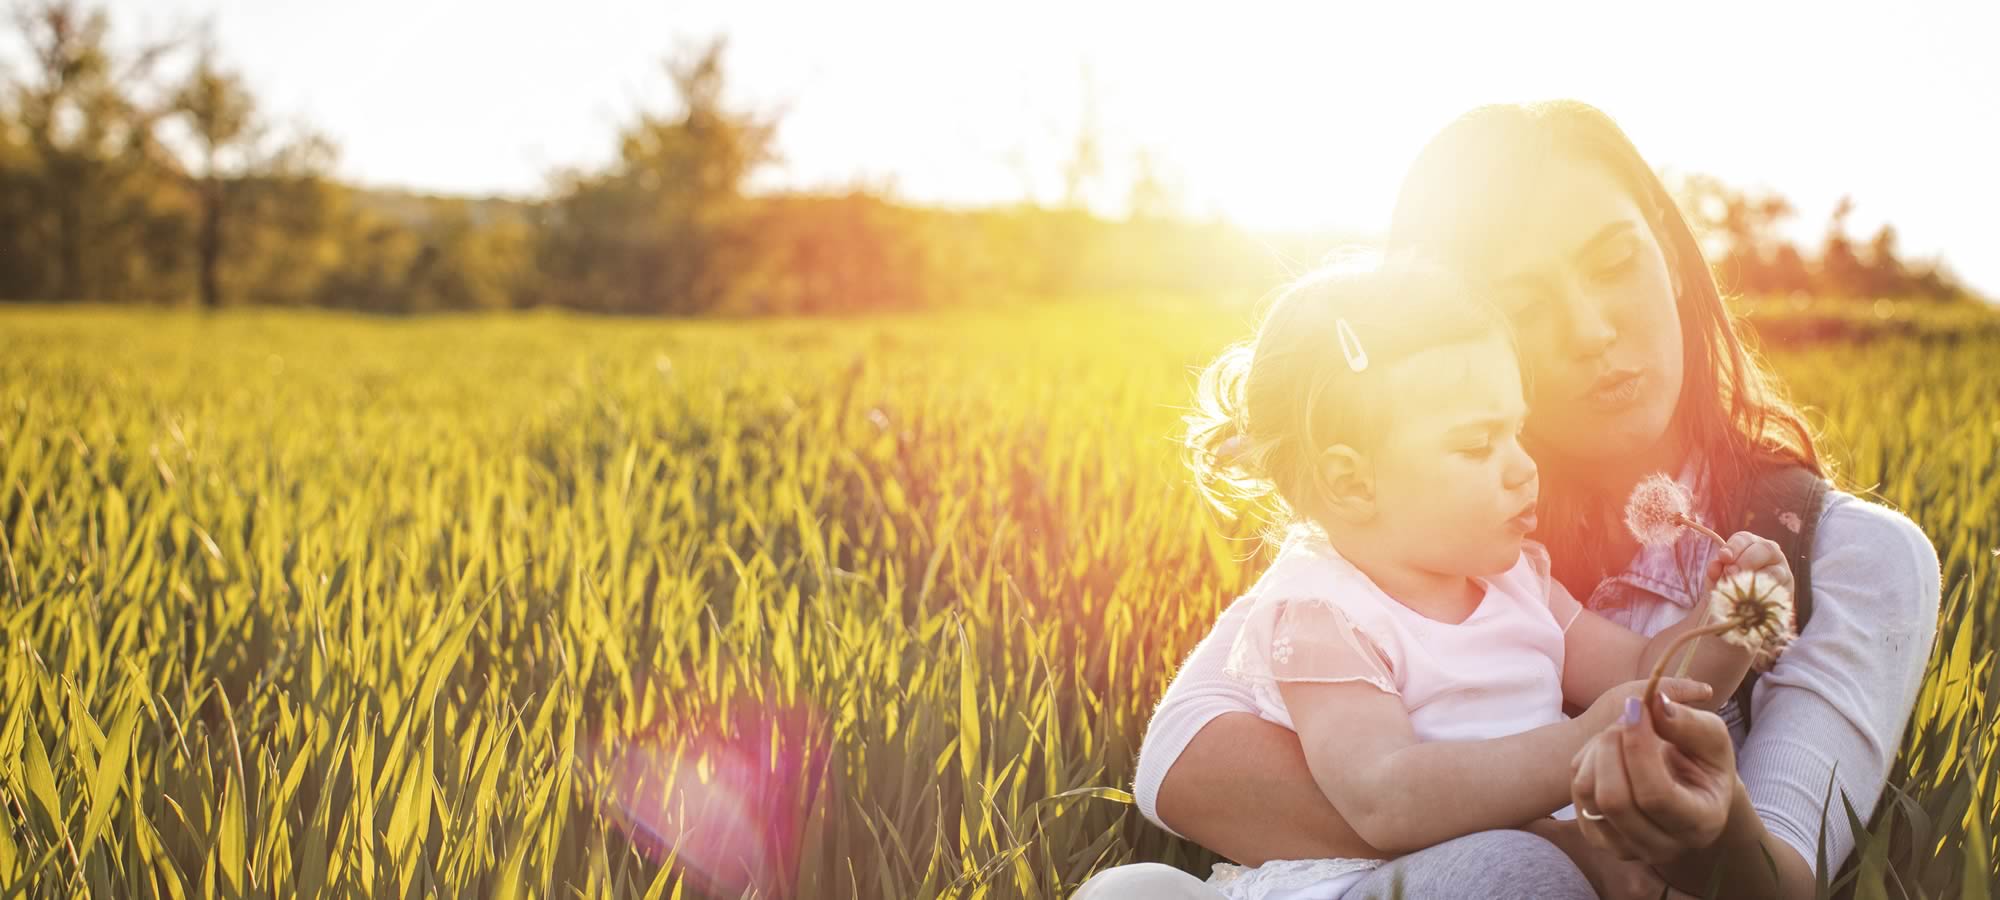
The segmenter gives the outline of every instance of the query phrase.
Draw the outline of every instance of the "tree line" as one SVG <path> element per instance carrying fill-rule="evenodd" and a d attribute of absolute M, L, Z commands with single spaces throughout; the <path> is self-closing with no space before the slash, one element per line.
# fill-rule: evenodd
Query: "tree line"
<path fill-rule="evenodd" d="M 1798 213 L 1789 200 L 1774 192 L 1735 189 L 1710 176 L 1693 175 L 1672 179 L 1679 202 L 1706 243 L 1705 249 L 1726 292 L 1763 296 L 1816 295 L 1857 298 L 1913 298 L 1947 300 L 1968 297 L 1971 293 L 1936 260 L 1909 260 L 1900 251 L 1895 227 L 1885 222 L 1866 242 L 1849 236 L 1848 220 L 1856 206 L 1851 197 L 1842 197 L 1830 215 L 1816 249 L 1803 250 L 1782 232 L 1782 225 Z"/>
<path fill-rule="evenodd" d="M 664 74 L 678 101 L 669 109 L 639 113 L 615 135 L 617 153 L 605 167 L 554 172 L 544 195 L 530 199 L 447 197 L 360 188 L 332 177 L 338 147 L 325 134 L 277 122 L 211 38 L 201 35 L 117 46 L 106 11 L 74 0 L 47 0 L 16 8 L 11 20 L 15 49 L 0 97 L 0 299 L 338 307 L 379 312 L 492 309 L 550 305 L 620 314 L 829 313 L 1003 302 L 1013 298 L 1089 293 L 1257 293 L 1315 254 L 1325 235 L 1256 236 L 1218 221 L 1193 221 L 1176 214 L 1167 188 L 1149 164 L 1130 187 L 1131 214 L 1114 221 L 1086 210 L 1079 182 L 1097 172 L 1096 136 L 1080 134 L 1065 204 L 957 210 L 912 206 L 869 189 L 750 194 L 744 185 L 775 158 L 776 117 L 725 103 L 724 46 L 719 40 L 667 60 Z M 1857 249 L 1837 225 L 1815 259 L 1771 235 L 1789 207 L 1776 197 L 1739 195 L 1709 178 L 1685 181 L 1694 214 L 1739 291 L 1941 296 L 1963 293 L 1942 271 L 1900 261 L 1890 230 Z"/>

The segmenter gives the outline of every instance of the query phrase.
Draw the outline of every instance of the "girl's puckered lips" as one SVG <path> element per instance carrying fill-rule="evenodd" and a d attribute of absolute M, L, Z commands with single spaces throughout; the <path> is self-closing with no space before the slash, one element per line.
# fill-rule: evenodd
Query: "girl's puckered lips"
<path fill-rule="evenodd" d="M 1537 524 L 1536 503 L 1531 502 L 1518 513 L 1509 519 L 1507 523 L 1510 527 L 1524 535 L 1533 532 Z"/>

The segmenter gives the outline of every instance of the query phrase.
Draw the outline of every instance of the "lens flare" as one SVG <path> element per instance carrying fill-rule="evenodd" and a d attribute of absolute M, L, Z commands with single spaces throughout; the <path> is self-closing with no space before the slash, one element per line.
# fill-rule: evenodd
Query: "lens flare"
<path fill-rule="evenodd" d="M 722 895 L 795 896 L 798 867 L 808 822 L 818 801 L 829 755 L 819 717 L 802 708 L 759 708 L 747 703 L 722 716 L 660 728 L 628 740 L 604 743 L 599 749 L 609 777 L 604 789 L 608 808 L 633 844 L 655 862 L 674 865 L 692 889 Z"/>

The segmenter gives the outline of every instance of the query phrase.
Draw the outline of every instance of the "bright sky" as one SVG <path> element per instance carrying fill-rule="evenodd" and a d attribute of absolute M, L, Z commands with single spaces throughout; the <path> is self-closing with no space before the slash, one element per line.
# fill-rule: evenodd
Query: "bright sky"
<path fill-rule="evenodd" d="M 992 4 L 853 2 L 525 0 L 112 0 L 113 15 L 128 35 L 211 17 L 225 53 L 251 77 L 275 113 L 311 123 L 339 142 L 341 175 L 364 182 L 451 192 L 536 193 L 554 168 L 607 161 L 617 128 L 636 110 L 672 104 L 658 61 L 676 48 L 718 33 L 730 38 L 728 67 L 738 103 L 786 111 L 779 139 L 785 161 L 764 183 L 821 186 L 869 180 L 914 201 L 974 204 L 1060 196 L 1062 168 L 1089 107 L 1101 134 L 1108 187 L 1093 200 L 1115 214 L 1141 150 L 1178 184 L 1189 212 L 1219 214 L 1252 227 L 1382 229 L 1403 168 L 1427 136 L 1464 109 L 1485 102 L 1576 96 L 1612 113 L 1654 164 L 1780 190 L 1802 209 L 1794 232 L 1814 243 L 1835 200 L 1850 193 L 1858 205 L 1850 230 L 1863 240 L 1884 220 L 1896 224 L 1908 255 L 1939 254 L 1973 286 L 2000 298 L 2000 47 L 2000 4 L 1990 0 L 1906 0 L 1898 3 L 1786 2 L 1368 3 L 1098 4 L 1037 0 Z"/>

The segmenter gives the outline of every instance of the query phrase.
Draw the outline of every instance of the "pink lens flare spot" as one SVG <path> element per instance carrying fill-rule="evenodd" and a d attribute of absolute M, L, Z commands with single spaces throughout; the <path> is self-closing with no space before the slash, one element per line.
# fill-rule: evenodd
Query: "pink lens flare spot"
<path fill-rule="evenodd" d="M 681 721 L 629 739 L 600 741 L 599 752 L 608 773 L 604 799 L 609 811 L 635 847 L 658 864 L 671 860 L 692 888 L 719 895 L 793 896 L 806 824 L 817 804 L 828 757 L 821 718 L 796 709 L 760 710 L 740 706 L 724 720 Z"/>

